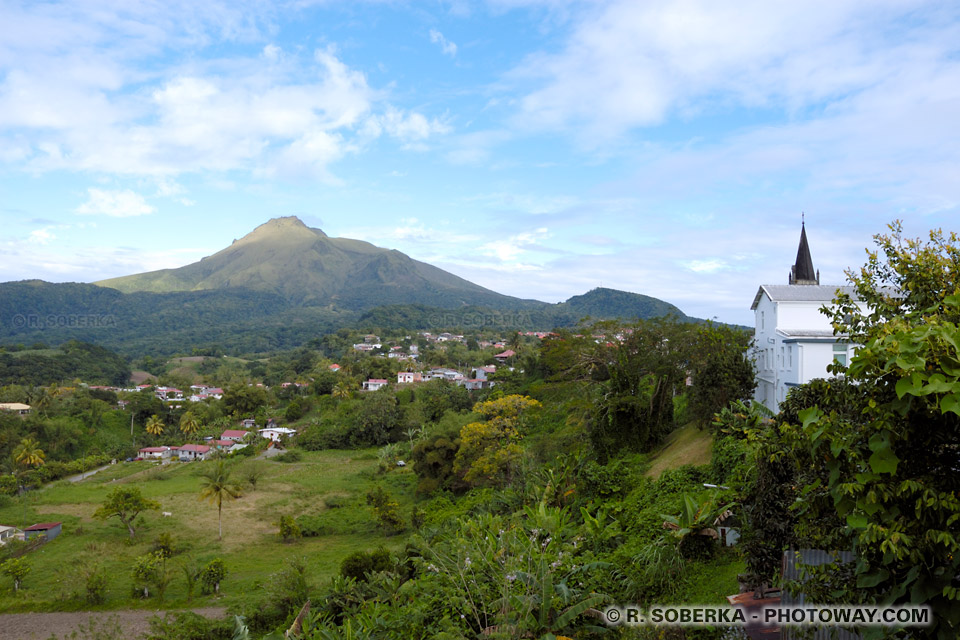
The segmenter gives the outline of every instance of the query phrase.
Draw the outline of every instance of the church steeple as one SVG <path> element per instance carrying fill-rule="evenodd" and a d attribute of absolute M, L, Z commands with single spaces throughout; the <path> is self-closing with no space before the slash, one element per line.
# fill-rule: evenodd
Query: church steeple
<path fill-rule="evenodd" d="M 791 268 L 788 284 L 792 285 L 819 285 L 819 273 L 815 271 L 813 265 L 805 230 L 805 222 L 802 218 L 801 234 L 799 246 L 795 264 Z"/>

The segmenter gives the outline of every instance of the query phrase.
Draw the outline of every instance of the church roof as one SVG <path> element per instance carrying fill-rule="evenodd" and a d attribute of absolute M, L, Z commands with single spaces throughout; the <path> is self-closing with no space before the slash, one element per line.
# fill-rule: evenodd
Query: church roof
<path fill-rule="evenodd" d="M 755 310 L 764 292 L 773 302 L 820 302 L 827 303 L 832 301 L 840 290 L 856 298 L 855 288 L 851 286 L 833 285 L 807 285 L 803 286 L 791 285 L 760 285 L 750 310 Z"/>

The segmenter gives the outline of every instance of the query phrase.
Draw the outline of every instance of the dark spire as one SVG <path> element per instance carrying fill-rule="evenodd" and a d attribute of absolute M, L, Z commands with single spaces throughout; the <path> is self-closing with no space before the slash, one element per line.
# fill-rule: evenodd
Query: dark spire
<path fill-rule="evenodd" d="M 805 221 L 802 221 L 800 242 L 795 264 L 792 266 L 788 284 L 795 285 L 814 285 L 819 284 L 819 274 L 814 269 L 805 230 Z"/>

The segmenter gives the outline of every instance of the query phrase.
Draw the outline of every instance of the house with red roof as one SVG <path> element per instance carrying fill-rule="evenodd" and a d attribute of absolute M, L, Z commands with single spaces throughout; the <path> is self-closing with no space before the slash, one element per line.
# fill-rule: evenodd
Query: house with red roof
<path fill-rule="evenodd" d="M 223 432 L 220 437 L 221 440 L 228 440 L 237 442 L 241 441 L 249 435 L 249 432 L 244 430 L 236 430 L 228 429 Z"/>
<path fill-rule="evenodd" d="M 508 360 L 516 355 L 515 351 L 508 349 L 492 357 L 502 364 Z"/>
<path fill-rule="evenodd" d="M 174 454 L 174 449 L 168 446 L 159 446 L 155 447 L 145 447 L 138 450 L 139 457 L 146 459 L 160 459 L 172 457 Z"/>
<path fill-rule="evenodd" d="M 205 460 L 210 452 L 211 447 L 206 445 L 190 444 L 184 444 L 178 450 L 180 459 L 199 460 Z"/>

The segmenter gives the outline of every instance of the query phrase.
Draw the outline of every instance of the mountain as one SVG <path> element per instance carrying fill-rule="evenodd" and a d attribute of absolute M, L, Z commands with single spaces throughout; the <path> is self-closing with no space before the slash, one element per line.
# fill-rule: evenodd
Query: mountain
<path fill-rule="evenodd" d="M 109 279 L 93 284 L 32 281 L 0 283 L 0 344 L 62 343 L 74 339 L 106 346 L 126 355 L 167 355 L 195 349 L 236 354 L 264 353 L 303 345 L 343 327 L 442 331 L 447 329 L 532 330 L 575 326 L 582 318 L 629 320 L 669 315 L 688 320 L 676 306 L 649 296 L 600 288 L 556 305 L 502 295 L 393 250 L 380 248 L 362 241 L 331 237 L 291 217 L 270 220 L 223 250 L 187 266 Z"/>
<path fill-rule="evenodd" d="M 279 295 L 291 304 L 299 306 L 333 305 L 342 309 L 361 310 L 384 304 L 414 303 L 449 308 L 465 305 L 480 305 L 511 309 L 536 304 L 496 293 L 397 251 L 377 247 L 367 242 L 344 238 L 331 238 L 322 231 L 308 227 L 296 217 L 283 217 L 270 220 L 223 250 L 187 266 L 103 280 L 94 284 L 127 293 L 138 292 L 162 293 L 227 289 L 242 289 Z"/>

